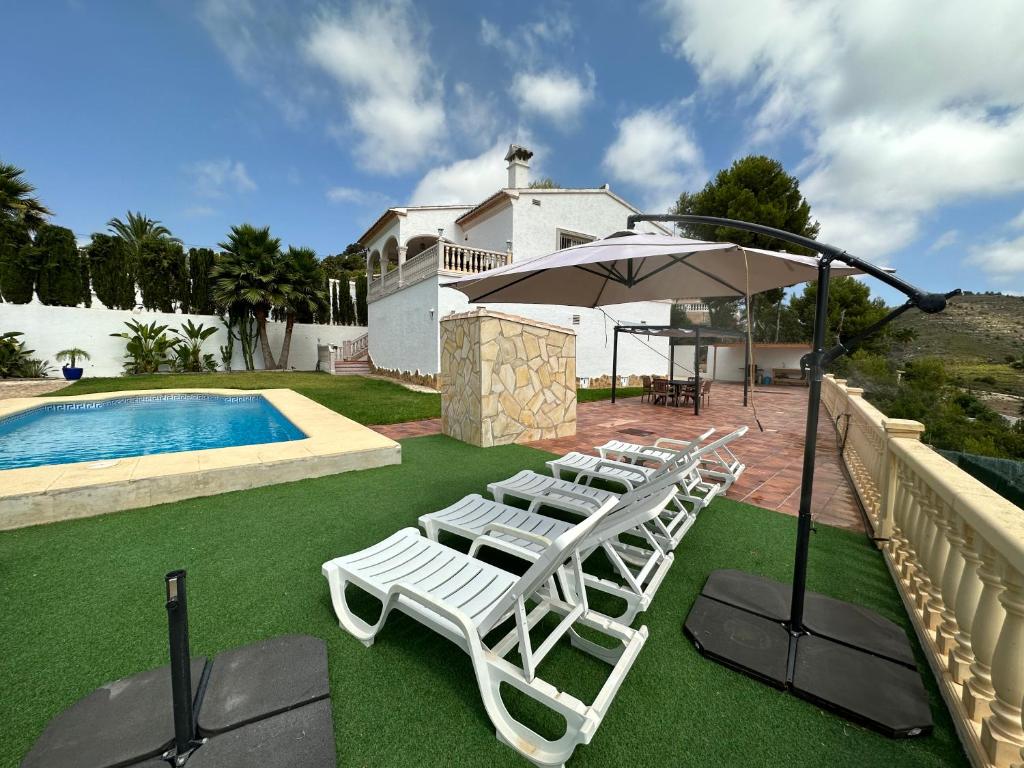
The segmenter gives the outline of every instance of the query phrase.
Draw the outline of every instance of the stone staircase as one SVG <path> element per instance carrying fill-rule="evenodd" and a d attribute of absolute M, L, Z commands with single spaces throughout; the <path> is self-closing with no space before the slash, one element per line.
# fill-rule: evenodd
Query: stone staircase
<path fill-rule="evenodd" d="M 354 360 L 350 361 L 342 360 L 335 360 L 332 373 L 336 375 L 367 375 L 371 372 L 368 361 L 364 360 Z"/>
<path fill-rule="evenodd" d="M 365 334 L 357 339 L 345 341 L 338 351 L 341 356 L 332 360 L 330 371 L 335 375 L 365 375 L 370 373 L 368 350 L 368 335 Z"/>

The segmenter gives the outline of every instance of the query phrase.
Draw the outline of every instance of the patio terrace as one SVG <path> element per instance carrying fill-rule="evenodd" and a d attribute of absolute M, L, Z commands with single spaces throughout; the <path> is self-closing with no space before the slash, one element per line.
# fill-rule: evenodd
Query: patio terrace
<path fill-rule="evenodd" d="M 326 559 L 364 547 L 495 479 L 525 467 L 541 470 L 549 454 L 523 445 L 480 450 L 440 436 L 404 440 L 402 465 L 279 485 L 0 534 L 0 611 L 4 616 L 0 691 L 0 766 L 15 766 L 51 717 L 99 684 L 167 662 L 162 574 L 178 566 L 189 569 L 193 653 L 208 654 L 280 633 L 309 633 L 327 641 L 339 765 L 523 766 L 523 759 L 497 742 L 480 701 L 468 658 L 450 644 L 400 615 L 393 616 L 376 644 L 368 649 L 337 627 L 319 567 Z M 577 750 L 570 766 L 681 765 L 902 766 L 966 765 L 952 724 L 920 653 L 937 725 L 933 737 L 896 742 L 853 725 L 699 657 L 682 635 L 681 623 L 710 569 L 733 566 L 788 580 L 794 535 L 792 518 L 722 498 L 704 512 L 677 552 L 675 563 L 650 610 L 637 620 L 649 626 L 651 636 L 591 745 Z M 911 624 L 878 552 L 861 534 L 821 525 L 813 541 L 809 588 L 869 606 L 908 628 Z M 542 664 L 542 674 L 583 698 L 596 692 L 600 671 L 579 655 L 561 647 Z M 516 708 L 548 733 L 556 726 L 525 705 Z"/>

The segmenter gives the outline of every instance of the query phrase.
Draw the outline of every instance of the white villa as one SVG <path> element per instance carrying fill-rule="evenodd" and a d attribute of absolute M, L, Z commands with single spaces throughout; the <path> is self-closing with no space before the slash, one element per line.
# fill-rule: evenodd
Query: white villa
<path fill-rule="evenodd" d="M 388 208 L 358 240 L 367 250 L 369 356 L 376 367 L 405 373 L 436 374 L 440 368 L 439 320 L 450 313 L 464 311 L 470 306 L 462 293 L 439 285 L 452 277 L 481 272 L 515 261 L 528 259 L 605 236 L 625 228 L 628 215 L 640 212 L 607 187 L 575 189 L 541 189 L 528 187 L 530 150 L 512 144 L 505 158 L 508 163 L 508 185 L 476 205 L 431 205 Z M 577 333 L 577 377 L 588 379 L 611 374 L 613 325 L 617 323 L 669 324 L 670 302 L 640 302 L 595 309 L 550 305 L 495 304 L 492 309 L 570 328 Z M 668 340 L 631 336 L 620 341 L 618 375 L 663 373 L 668 367 Z M 643 223 L 637 228 L 647 232 L 666 232 L 660 225 Z"/>

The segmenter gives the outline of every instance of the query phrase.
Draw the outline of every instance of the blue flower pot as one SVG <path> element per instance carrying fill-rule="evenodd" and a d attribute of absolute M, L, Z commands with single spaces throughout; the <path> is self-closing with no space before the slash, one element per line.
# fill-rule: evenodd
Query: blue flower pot
<path fill-rule="evenodd" d="M 65 379 L 69 381 L 76 381 L 82 378 L 84 368 L 64 366 L 62 372 Z"/>

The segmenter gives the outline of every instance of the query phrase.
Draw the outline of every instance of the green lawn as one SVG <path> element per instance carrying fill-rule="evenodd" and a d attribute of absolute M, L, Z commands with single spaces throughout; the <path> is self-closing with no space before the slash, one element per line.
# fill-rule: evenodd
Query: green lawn
<path fill-rule="evenodd" d="M 480 702 L 468 658 L 450 644 L 401 615 L 395 613 L 375 645 L 368 649 L 337 627 L 320 567 L 325 560 L 366 546 L 495 479 L 527 467 L 542 469 L 548 454 L 521 445 L 479 450 L 439 435 L 403 441 L 403 464 L 85 519 L 0 533 L 0 766 L 15 766 L 51 717 L 100 684 L 166 662 L 166 619 L 162 575 L 173 568 L 188 568 L 193 653 L 206 655 L 281 633 L 309 633 L 327 641 L 339 766 L 527 766 L 514 751 L 498 743 Z M 722 499 L 706 511 L 684 541 L 650 611 L 640 617 L 651 635 L 591 745 L 578 749 L 569 766 L 883 766 L 959 766 L 967 764 L 932 679 L 927 679 L 937 726 L 933 737 L 901 742 L 884 738 L 701 658 L 683 637 L 680 624 L 708 573 L 714 568 L 737 567 L 788 580 L 794 533 L 794 518 Z M 879 555 L 863 536 L 819 525 L 812 543 L 810 588 L 872 607 L 905 626 L 910 626 Z M 541 674 L 581 696 L 596 692 L 603 666 L 560 646 L 541 667 Z"/>
<path fill-rule="evenodd" d="M 586 388 L 577 390 L 577 400 L 581 403 L 603 400 L 609 400 L 611 397 L 611 388 Z M 639 397 L 643 391 L 643 387 L 619 387 L 616 390 L 616 398 Z"/>
<path fill-rule="evenodd" d="M 386 424 L 440 417 L 440 395 L 415 392 L 392 382 L 356 376 L 334 376 L 324 373 L 302 372 L 237 372 L 203 374 L 163 374 L 83 379 L 69 387 L 50 394 L 56 396 L 77 395 L 126 390 L 182 388 L 226 388 L 249 389 L 290 388 L 362 424 Z"/>

